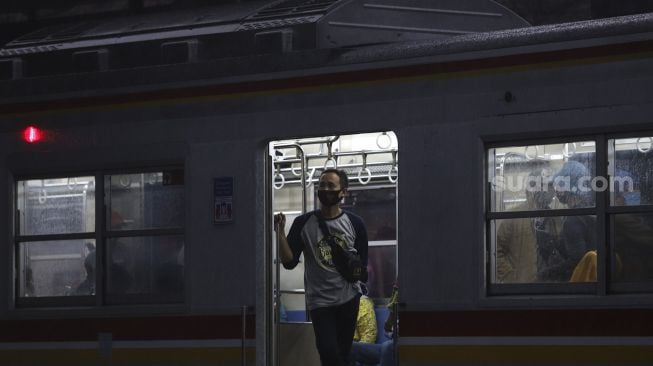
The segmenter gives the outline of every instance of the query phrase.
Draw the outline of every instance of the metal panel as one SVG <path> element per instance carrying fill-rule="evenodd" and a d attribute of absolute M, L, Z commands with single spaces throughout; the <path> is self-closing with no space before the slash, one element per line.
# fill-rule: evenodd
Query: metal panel
<path fill-rule="evenodd" d="M 106 49 L 98 49 L 96 50 L 91 50 L 74 52 L 72 56 L 73 66 L 75 72 L 95 72 L 107 70 L 109 62 L 109 51 Z"/>
<path fill-rule="evenodd" d="M 299 15 L 319 14 L 324 13 L 339 0 L 283 0 L 274 3 L 261 9 L 248 18 L 251 19 L 259 19 L 278 18 L 295 17 Z"/>
<path fill-rule="evenodd" d="M 318 23 L 318 47 L 336 47 L 428 39 L 440 39 L 458 35 L 530 26 L 527 22 L 506 8 L 490 0 L 355 0 L 349 2 L 322 18 Z"/>
<path fill-rule="evenodd" d="M 0 59 L 0 80 L 7 80 L 18 79 L 22 77 L 22 59 L 18 58 L 13 58 L 9 59 Z"/>
<path fill-rule="evenodd" d="M 280 337 L 284 344 L 287 348 L 281 354 L 279 365 L 298 365 L 315 366 L 320 365 L 319 357 L 315 345 L 315 338 L 313 328 L 311 323 L 281 323 L 281 333 Z"/>

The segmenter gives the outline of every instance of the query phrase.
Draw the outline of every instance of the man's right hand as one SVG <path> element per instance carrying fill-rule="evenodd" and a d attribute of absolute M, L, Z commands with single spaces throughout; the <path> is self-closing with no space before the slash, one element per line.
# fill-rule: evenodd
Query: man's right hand
<path fill-rule="evenodd" d="M 277 233 L 278 246 L 279 250 L 279 258 L 282 263 L 290 263 L 293 259 L 293 253 L 289 246 L 285 232 L 286 218 L 284 214 L 281 212 L 274 216 L 274 228 Z"/>
<path fill-rule="evenodd" d="M 286 223 L 286 219 L 285 215 L 281 212 L 280 213 L 274 216 L 274 229 L 275 231 L 279 231 L 279 227 L 283 228 L 282 229 L 281 233 L 282 232 L 284 231 Z"/>

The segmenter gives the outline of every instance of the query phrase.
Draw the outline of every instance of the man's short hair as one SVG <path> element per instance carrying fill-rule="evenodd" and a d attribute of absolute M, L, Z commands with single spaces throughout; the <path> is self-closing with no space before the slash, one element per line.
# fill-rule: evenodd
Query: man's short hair
<path fill-rule="evenodd" d="M 338 175 L 340 183 L 340 188 L 343 189 L 347 189 L 348 187 L 348 176 L 343 170 L 332 168 L 327 168 L 329 169 L 325 169 L 320 175 L 320 179 L 323 175 L 330 173 L 334 173 Z"/>

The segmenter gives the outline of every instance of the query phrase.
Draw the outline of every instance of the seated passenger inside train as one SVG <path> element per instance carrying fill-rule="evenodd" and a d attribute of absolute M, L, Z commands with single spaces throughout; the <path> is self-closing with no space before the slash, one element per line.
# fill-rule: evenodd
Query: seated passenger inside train
<path fill-rule="evenodd" d="M 613 278 L 618 282 L 633 282 L 653 280 L 653 215 L 647 214 L 630 213 L 614 215 L 614 266 L 612 270 Z M 615 186 L 614 206 L 647 205 L 653 204 L 653 177 L 650 173 L 653 168 L 653 159 L 639 154 L 635 158 L 630 160 L 632 173 L 625 171 L 616 171 L 617 176 L 626 176 L 632 178 L 633 186 L 626 184 L 621 187 Z"/>
<path fill-rule="evenodd" d="M 377 330 L 377 321 L 374 309 L 374 304 L 372 300 L 366 296 L 362 296 L 360 300 L 359 310 L 355 334 L 350 356 L 350 366 L 387 366 L 394 365 L 394 337 L 391 335 L 382 338 Z M 398 299 L 398 292 L 396 284 L 394 285 L 390 301 L 387 307 L 390 311 L 384 323 L 384 330 L 391 334 L 394 330 L 394 325 L 396 321 L 396 314 L 394 314 L 394 307 Z"/>
<path fill-rule="evenodd" d="M 564 218 L 560 234 L 560 239 L 553 248 L 538 248 L 538 276 L 542 281 L 565 282 L 571 280 L 574 269 L 586 253 L 596 249 L 597 244 L 596 231 L 596 216 L 584 215 L 571 215 Z M 589 207 L 594 205 L 594 196 L 592 190 L 588 187 L 591 174 L 585 165 L 577 161 L 569 161 L 564 163 L 561 169 L 554 176 L 556 195 L 559 201 L 571 209 Z"/>
<path fill-rule="evenodd" d="M 96 249 L 94 243 L 89 242 L 85 244 L 85 246 L 88 253 L 85 257 L 83 264 L 85 269 L 86 275 L 85 279 L 78 285 L 73 294 L 76 295 L 95 295 L 95 271 L 96 253 Z"/>
<path fill-rule="evenodd" d="M 503 221 L 500 225 L 497 234 L 497 280 L 501 283 L 526 283 L 535 282 L 537 275 L 537 251 L 557 240 L 559 223 L 557 218 L 521 218 Z M 530 171 L 525 179 L 525 202 L 513 209 L 517 211 L 544 210 L 549 209 L 554 195 L 553 187 L 548 184 L 552 174 L 546 161 L 532 161 L 532 166 L 541 166 Z"/>

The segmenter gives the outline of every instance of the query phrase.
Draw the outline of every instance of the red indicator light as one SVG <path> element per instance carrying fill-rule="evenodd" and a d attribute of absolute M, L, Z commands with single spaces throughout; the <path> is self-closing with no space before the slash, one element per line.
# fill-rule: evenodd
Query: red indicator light
<path fill-rule="evenodd" d="M 38 128 L 33 126 L 29 126 L 23 130 L 23 140 L 29 143 L 36 143 L 42 140 L 44 135 L 42 131 Z"/>

